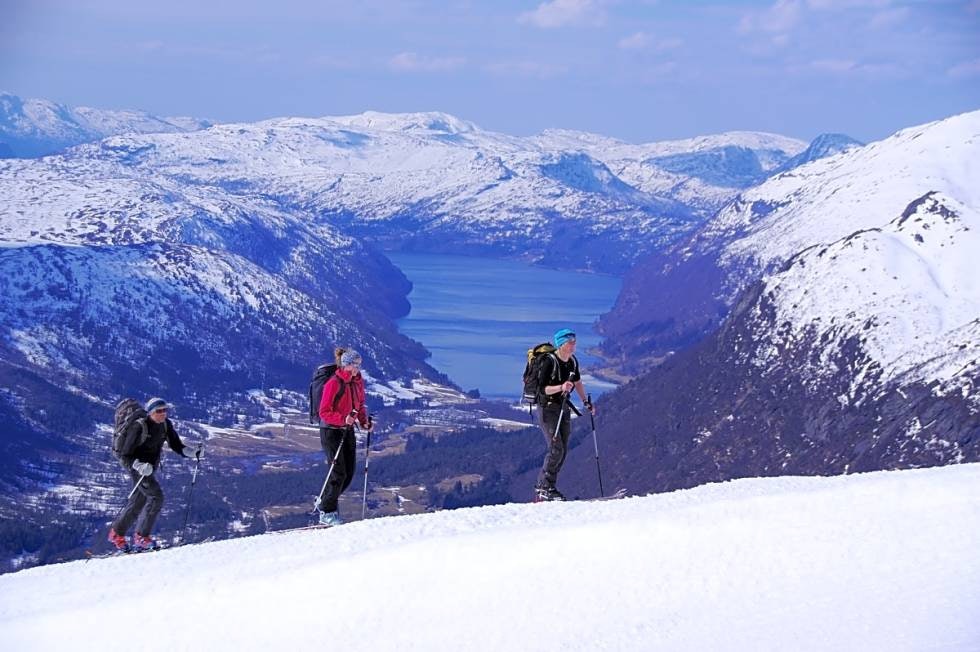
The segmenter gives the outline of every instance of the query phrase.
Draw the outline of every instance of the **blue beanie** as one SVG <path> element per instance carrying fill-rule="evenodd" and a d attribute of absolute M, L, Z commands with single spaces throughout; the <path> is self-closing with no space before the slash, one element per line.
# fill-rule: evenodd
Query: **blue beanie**
<path fill-rule="evenodd" d="M 361 355 L 357 352 L 353 350 L 346 350 L 342 355 L 340 361 L 342 366 L 345 366 L 357 363 L 361 363 L 362 359 Z"/>
<path fill-rule="evenodd" d="M 164 399 L 157 397 L 148 400 L 144 407 L 144 408 L 147 413 L 152 413 L 155 409 L 166 408 L 170 406 Z"/>
<path fill-rule="evenodd" d="M 576 334 L 571 330 L 566 328 L 556 331 L 553 337 L 553 343 L 556 348 L 561 346 L 568 341 L 576 339 Z"/>

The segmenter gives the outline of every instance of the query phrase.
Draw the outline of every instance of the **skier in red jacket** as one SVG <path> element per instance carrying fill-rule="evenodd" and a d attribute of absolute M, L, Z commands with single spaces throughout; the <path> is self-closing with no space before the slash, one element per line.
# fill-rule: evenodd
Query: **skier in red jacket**
<path fill-rule="evenodd" d="M 355 423 L 359 423 L 362 429 L 370 431 L 373 427 L 366 410 L 364 382 L 360 372 L 362 358 L 356 351 L 346 350 L 339 357 L 337 370 L 324 386 L 319 408 L 321 445 L 327 458 L 328 468 L 336 456 L 336 461 L 321 494 L 317 500 L 320 524 L 329 526 L 343 523 L 338 511 L 338 498 L 349 486 L 353 478 L 356 458 L 356 440 L 353 429 Z"/>

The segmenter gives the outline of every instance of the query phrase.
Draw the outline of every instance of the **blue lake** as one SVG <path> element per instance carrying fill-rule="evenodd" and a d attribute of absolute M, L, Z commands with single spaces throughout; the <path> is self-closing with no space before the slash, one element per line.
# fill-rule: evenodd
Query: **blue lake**
<path fill-rule="evenodd" d="M 591 328 L 597 317 L 610 309 L 619 293 L 621 279 L 607 275 L 550 270 L 515 261 L 436 254 L 388 253 L 388 257 L 415 285 L 408 298 L 412 307 L 409 315 L 398 321 L 400 331 L 423 344 L 432 354 L 430 363 L 466 390 L 477 388 L 484 397 L 515 401 L 520 398 L 522 387 L 521 378 L 528 348 L 550 339 L 556 329 L 567 327 L 576 331 L 579 343 L 577 355 L 585 373 L 595 360 L 587 351 L 602 339 Z M 597 396 L 613 386 L 586 376 L 586 390 Z"/>

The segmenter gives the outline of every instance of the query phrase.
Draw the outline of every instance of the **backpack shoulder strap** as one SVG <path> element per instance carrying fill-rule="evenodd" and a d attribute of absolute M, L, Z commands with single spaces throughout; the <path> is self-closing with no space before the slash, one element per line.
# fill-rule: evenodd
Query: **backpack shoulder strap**
<path fill-rule="evenodd" d="M 345 383 L 343 379 L 338 375 L 334 374 L 333 378 L 336 378 L 338 385 L 338 390 L 334 398 L 333 403 L 333 410 L 335 413 L 339 405 L 340 400 L 345 390 Z"/>
<path fill-rule="evenodd" d="M 551 376 L 553 381 L 557 382 L 559 379 L 559 361 L 556 354 L 554 352 L 550 352 L 546 355 L 548 355 L 552 362 L 552 372 Z"/>

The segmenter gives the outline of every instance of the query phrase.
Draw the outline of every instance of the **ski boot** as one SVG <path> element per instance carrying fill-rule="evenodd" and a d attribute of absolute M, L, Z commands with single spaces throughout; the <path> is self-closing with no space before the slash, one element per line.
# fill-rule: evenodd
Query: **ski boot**
<path fill-rule="evenodd" d="M 343 524 L 344 522 L 339 515 L 339 511 L 328 512 L 320 511 L 319 516 L 319 526 L 329 527 Z"/>
<path fill-rule="evenodd" d="M 114 529 L 110 528 L 108 536 L 108 540 L 114 547 L 118 553 L 127 553 L 131 551 L 131 548 L 124 535 L 117 534 Z"/>
<path fill-rule="evenodd" d="M 567 499 L 554 487 L 536 487 L 535 490 L 534 502 L 564 501 Z"/>
<path fill-rule="evenodd" d="M 160 546 L 157 541 L 148 536 L 144 536 L 134 532 L 133 539 L 133 548 L 135 552 L 154 551 L 160 549 Z"/>

